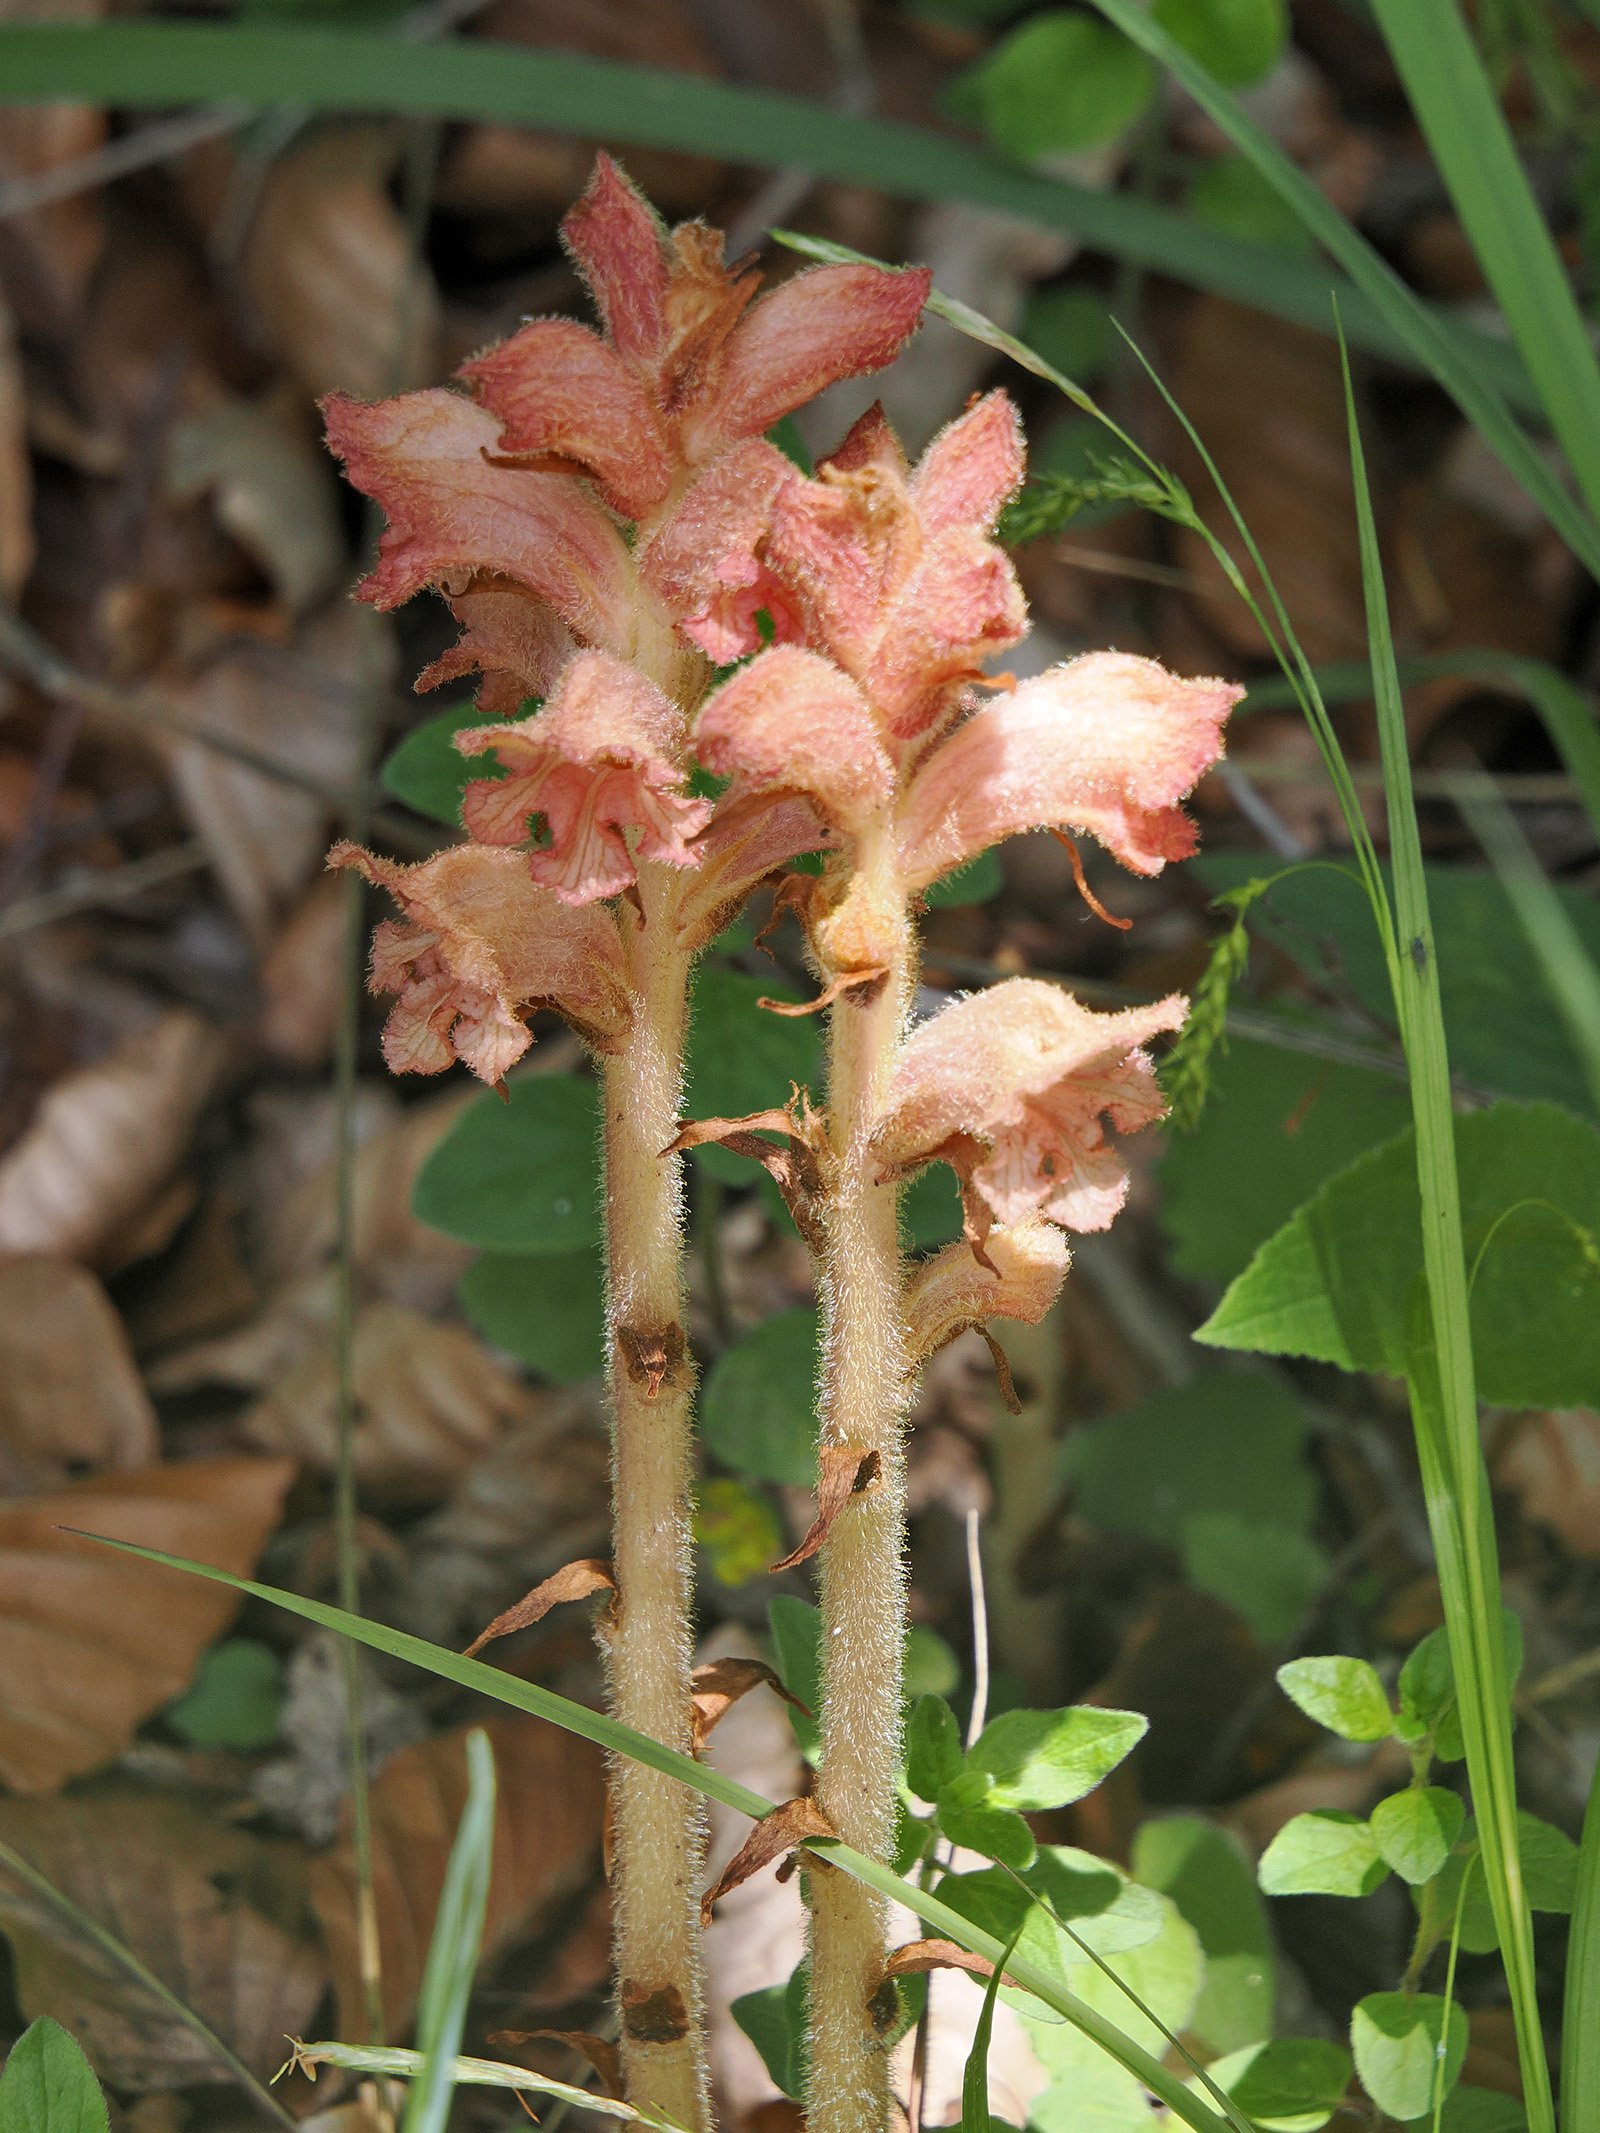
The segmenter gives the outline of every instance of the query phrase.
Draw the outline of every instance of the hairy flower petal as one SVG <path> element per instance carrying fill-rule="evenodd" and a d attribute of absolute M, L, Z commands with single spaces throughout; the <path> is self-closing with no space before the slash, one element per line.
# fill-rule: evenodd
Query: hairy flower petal
<path fill-rule="evenodd" d="M 530 878 L 553 889 L 564 902 L 579 904 L 619 893 L 636 879 L 635 859 L 621 833 L 630 826 L 639 829 L 642 856 L 686 867 L 699 863 L 690 843 L 710 819 L 711 804 L 686 793 L 682 763 L 685 733 L 682 716 L 657 687 L 632 668 L 598 653 L 585 653 L 570 663 L 550 701 L 533 717 L 513 724 L 469 729 L 456 737 L 460 752 L 471 755 L 493 748 L 509 774 L 502 779 L 469 783 L 463 798 L 463 818 L 471 834 L 489 845 L 521 844 L 527 837 L 529 815 L 543 814 L 551 841 L 526 859 Z"/>
<path fill-rule="evenodd" d="M 716 774 L 736 778 L 738 790 L 789 789 L 807 794 L 828 822 L 848 829 L 887 804 L 893 791 L 893 769 L 864 698 L 852 682 L 825 658 L 793 646 L 777 646 L 758 656 L 707 699 L 696 725 L 695 746 L 702 762 Z"/>
<path fill-rule="evenodd" d="M 792 472 L 790 461 L 762 438 L 751 438 L 737 445 L 695 480 L 639 558 L 640 577 L 707 655 L 724 664 L 759 647 L 754 621 L 756 608 L 771 602 L 787 614 L 781 590 L 757 561 L 756 548 L 768 525 L 773 498 Z"/>
<path fill-rule="evenodd" d="M 485 677 L 477 696 L 478 709 L 488 717 L 515 719 L 525 698 L 546 696 L 575 650 L 570 634 L 553 609 L 509 580 L 483 579 L 449 602 L 464 631 L 457 643 L 421 673 L 414 687 L 420 693 L 476 670 Z"/>
<path fill-rule="evenodd" d="M 896 598 L 880 644 L 863 677 L 864 689 L 889 730 L 898 738 L 910 738 L 943 715 L 951 682 L 976 679 L 983 660 L 1020 640 L 1027 627 L 1026 603 L 1009 560 L 995 544 L 969 531 L 952 528 L 932 541 Z"/>
<path fill-rule="evenodd" d="M 1020 422 L 1007 394 L 995 390 L 942 430 L 928 447 L 911 482 L 911 496 L 928 536 L 957 527 L 988 534 L 1002 506 L 1020 486 L 1025 468 Z"/>
<path fill-rule="evenodd" d="M 454 846 L 415 866 L 401 865 L 344 842 L 330 852 L 329 865 L 354 868 L 394 895 L 405 913 L 404 923 L 385 922 L 375 933 L 370 981 L 373 991 L 399 994 L 384 1035 L 385 1056 L 393 1071 L 441 1072 L 459 1057 L 487 1082 L 496 1082 L 533 1041 L 523 1018 L 538 1004 L 556 1008 L 599 1050 L 613 1050 L 627 1031 L 629 1012 L 620 941 L 610 913 L 597 909 L 575 910 L 531 882 L 518 855 L 470 844 Z"/>
<path fill-rule="evenodd" d="M 960 1333 L 999 1316 L 1037 1325 L 1055 1300 L 1070 1265 L 1070 1251 L 1060 1229 L 1040 1216 L 1030 1215 L 1014 1226 L 992 1229 L 984 1241 L 987 1264 L 980 1262 L 963 1242 L 950 1245 L 916 1270 L 906 1286 L 905 1307 L 909 1351 L 919 1364 Z"/>
<path fill-rule="evenodd" d="M 743 316 L 721 349 L 713 384 L 699 392 L 683 427 L 683 444 L 690 463 L 702 463 L 741 438 L 757 435 L 836 380 L 880 370 L 894 359 L 918 323 L 932 282 L 929 269 L 886 270 L 867 265 L 843 264 L 810 269 L 781 284 Z"/>
<path fill-rule="evenodd" d="M 593 296 L 613 346 L 624 359 L 638 366 L 660 358 L 668 339 L 665 303 L 669 272 L 666 232 L 654 211 L 609 156 L 601 152 L 586 191 L 562 221 L 562 236 Z"/>
<path fill-rule="evenodd" d="M 639 375 L 589 329 L 574 321 L 553 318 L 533 321 L 460 369 L 483 406 L 504 424 L 496 451 L 500 457 L 556 458 L 593 474 L 609 499 L 625 517 L 638 519 L 667 495 L 674 466 L 660 421 Z"/>
<path fill-rule="evenodd" d="M 838 841 L 804 795 L 795 793 L 739 795 L 735 789 L 717 804 L 710 824 L 697 844 L 701 864 L 679 905 L 679 941 L 684 948 L 701 947 L 713 939 L 733 920 L 756 884 L 796 855 L 833 847 Z"/>
<path fill-rule="evenodd" d="M 903 1172 L 930 1160 L 949 1160 L 998 1223 L 1013 1224 L 1035 1211 L 1074 1230 L 1106 1228 L 1126 1197 L 1126 1172 L 1104 1135 L 1105 1118 L 1120 1132 L 1133 1131 L 1163 1115 L 1166 1107 L 1142 1044 L 1157 1033 L 1181 1028 L 1189 1003 L 1180 995 L 1114 1014 L 1095 1013 L 1057 986 L 1018 978 L 944 1010 L 916 1031 L 902 1053 L 872 1149 L 887 1173 Z"/>
<path fill-rule="evenodd" d="M 1243 690 L 1219 680 L 1179 680 L 1152 660 L 1102 651 L 1051 669 L 980 710 L 923 759 L 901 808 L 898 828 L 900 863 L 909 883 L 920 888 L 1007 836 L 1043 826 L 1082 830 L 1095 835 L 1130 870 L 1150 875 L 1195 849 L 1195 830 L 1176 804 L 1222 752 L 1222 724 Z"/>
<path fill-rule="evenodd" d="M 381 505 L 390 520 L 379 546 L 380 566 L 359 588 L 359 596 L 386 610 L 432 584 L 458 590 L 478 574 L 490 572 L 527 586 L 550 604 L 579 637 L 626 656 L 633 634 L 634 573 L 625 545 L 612 521 L 589 493 L 570 477 L 494 467 L 483 456 L 496 450 L 500 426 L 492 415 L 451 390 L 427 389 L 367 405 L 335 393 L 324 401 L 329 446 L 344 462 L 351 482 Z"/>

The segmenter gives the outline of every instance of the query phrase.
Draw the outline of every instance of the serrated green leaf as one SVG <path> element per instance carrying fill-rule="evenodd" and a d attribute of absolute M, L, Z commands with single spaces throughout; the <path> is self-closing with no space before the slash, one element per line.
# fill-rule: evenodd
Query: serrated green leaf
<path fill-rule="evenodd" d="M 1524 1886 L 1531 1909 L 1560 1914 L 1570 1913 L 1575 1902 L 1579 1849 L 1563 1831 L 1522 1809 L 1517 1815 L 1518 1849 Z M 1479 1954 L 1492 1952 L 1500 1945 L 1480 1860 L 1473 1868 L 1461 1906 L 1461 1946 L 1466 1952 Z M 1453 1921 L 1463 1879 L 1477 1843 L 1476 1818 L 1466 1819 L 1456 1847 L 1439 1875 L 1437 1897 L 1440 1916 Z"/>
<path fill-rule="evenodd" d="M 1348 1741 L 1369 1742 L 1385 1739 L 1394 1731 L 1394 1717 L 1381 1679 L 1367 1662 L 1353 1657 L 1329 1655 L 1295 1659 L 1277 1669 L 1277 1679 L 1285 1694 L 1311 1719 Z"/>
<path fill-rule="evenodd" d="M 1104 1956 L 1105 1969 L 1083 1960 L 1072 1970 L 1073 1990 L 1129 2035 L 1136 2036 L 1156 2055 L 1170 2050 L 1169 2037 L 1186 2029 L 1199 1992 L 1204 1963 L 1197 1935 L 1168 1899 L 1145 1892 L 1159 1911 L 1159 1931 L 1136 1947 Z M 1036 2001 L 1023 2011 L 1024 2024 L 1035 2053 L 1052 2079 L 1050 2089 L 1030 2105 L 1029 2124 L 1035 2133 L 1105 2133 L 1150 2126 L 1149 2104 L 1139 2085 L 1099 2051 L 1081 2049 L 1076 2032 L 1041 2015 Z M 1150 2012 L 1142 2015 L 1122 1987 L 1125 1983 Z M 1019 1995 L 1002 1990 L 1001 1997 L 1020 2007 Z"/>
<path fill-rule="evenodd" d="M 817 1469 L 815 1392 L 817 1369 L 817 1313 L 804 1307 L 771 1316 L 719 1357 L 708 1376 L 701 1404 L 701 1432 L 708 1449 L 724 1464 L 752 1478 L 800 1487 L 812 1485 Z"/>
<path fill-rule="evenodd" d="M 1021 1814 L 988 1801 L 971 1803 L 946 1795 L 938 1801 L 936 1817 L 940 1830 L 955 1846 L 996 1860 L 1005 1866 L 1019 1871 L 1033 1864 L 1037 1854 L 1036 1840 Z"/>
<path fill-rule="evenodd" d="M 1554 1105 L 1500 1105 L 1454 1120 L 1463 1227 L 1473 1279 L 1471 1309 L 1478 1388 L 1485 1399 L 1512 1406 L 1600 1404 L 1600 1133 Z M 1423 1269 L 1414 1133 L 1408 1130 L 1330 1180 L 1256 1255 L 1194 1338 L 1211 1346 L 1308 1356 L 1342 1368 L 1407 1374 L 1409 1302 Z"/>
<path fill-rule="evenodd" d="M 915 1702 L 906 1728 L 906 1779 L 913 1793 L 931 1804 L 961 1772 L 965 1761 L 959 1726 L 954 1714 L 941 1695 L 924 1695 Z"/>
<path fill-rule="evenodd" d="M 1216 2052 L 1228 2053 L 1271 2036 L 1275 1969 L 1272 1936 L 1251 1868 L 1237 1845 L 1215 1824 L 1193 1814 L 1146 1819 L 1135 1834 L 1132 1862 L 1136 1880 L 1167 1895 L 1198 1934 L 1205 1957 L 1204 1984 L 1190 2022 L 1191 2031 Z"/>
<path fill-rule="evenodd" d="M 1373 2102 L 1390 2116 L 1404 2120 L 1418 2117 L 1433 2107 L 1441 2064 L 1445 2094 L 1454 2086 L 1468 2045 L 1468 2018 L 1458 2003 L 1448 2006 L 1438 1995 L 1386 1992 L 1366 1996 L 1357 2005 L 1352 2016 L 1351 2038 L 1357 2073 Z"/>
<path fill-rule="evenodd" d="M 251 1750 L 267 1746 L 278 1734 L 284 1695 L 284 1667 L 276 1651 L 254 1639 L 229 1637 L 203 1654 L 191 1686 L 163 1714 L 167 1723 L 185 1739 L 198 1746 Z"/>
<path fill-rule="evenodd" d="M 1308 1536 L 1282 1524 L 1243 1517 L 1232 1510 L 1201 1512 L 1183 1518 L 1180 1545 L 1185 1573 L 1192 1584 L 1226 1601 L 1248 1620 L 1263 1643 L 1269 1647 L 1287 1638 L 1328 1578 L 1329 1566 L 1325 1552 Z"/>
<path fill-rule="evenodd" d="M 1371 1813 L 1369 1825 L 1382 1860 L 1407 1882 L 1417 1887 L 1432 1880 L 1440 1873 L 1461 1832 L 1466 1812 L 1460 1797 L 1442 1787 L 1413 1787 L 1380 1801 Z"/>
<path fill-rule="evenodd" d="M 1425 1637 L 1407 1658 L 1398 1680 L 1399 1714 L 1396 1731 L 1411 1745 L 1433 1732 L 1433 1753 L 1444 1762 L 1461 1760 L 1465 1754 L 1456 1704 L 1454 1673 L 1447 1633 L 1442 1627 Z M 1520 1619 L 1511 1607 L 1502 1605 L 1501 1617 L 1507 1682 L 1514 1690 L 1523 1662 L 1523 1633 Z"/>
<path fill-rule="evenodd" d="M 1326 1894 L 1355 1897 L 1371 1893 L 1388 1875 L 1367 1822 L 1356 1815 L 1336 1810 L 1314 1810 L 1294 1816 L 1274 1837 L 1258 1864 L 1258 1883 L 1268 1895 Z"/>
<path fill-rule="evenodd" d="M 536 1254 L 568 1254 L 599 1242 L 598 1107 L 595 1083 L 574 1075 L 532 1074 L 510 1084 L 506 1098 L 488 1091 L 463 1113 L 426 1161 L 412 1190 L 412 1212 L 427 1225 L 481 1249 Z"/>
<path fill-rule="evenodd" d="M 1148 1719 L 1139 1713 L 1076 1706 L 1052 1711 L 1012 1710 L 989 1722 L 967 1755 L 968 1768 L 993 1779 L 992 1802 L 1024 1812 L 1064 1806 L 1085 1796 L 1131 1752 L 1148 1729 Z"/>
<path fill-rule="evenodd" d="M 487 1252 L 477 1258 L 458 1283 L 458 1294 L 469 1321 L 480 1334 L 560 1385 L 595 1375 L 604 1366 L 604 1258 L 598 1246 L 570 1253 Z"/>
<path fill-rule="evenodd" d="M 415 810 L 454 829 L 459 827 L 462 796 L 468 781 L 501 778 L 506 771 L 492 750 L 481 756 L 465 757 L 453 746 L 456 733 L 488 723 L 471 702 L 451 706 L 417 726 L 398 743 L 381 765 L 378 779 L 387 790 Z M 538 707 L 530 700 L 528 711 Z"/>
<path fill-rule="evenodd" d="M 108 2133 L 109 2122 L 106 2102 L 85 2055 L 71 2034 L 48 2016 L 34 2020 L 12 2046 L 0 2078 L 0 2127 L 7 2133 Z"/>
<path fill-rule="evenodd" d="M 1349 2052 L 1328 2040 L 1291 2037 L 1249 2045 L 1211 2063 L 1207 2075 L 1263 2133 L 1317 2133 L 1332 2115 L 1349 2084 L 1354 2065 Z"/>

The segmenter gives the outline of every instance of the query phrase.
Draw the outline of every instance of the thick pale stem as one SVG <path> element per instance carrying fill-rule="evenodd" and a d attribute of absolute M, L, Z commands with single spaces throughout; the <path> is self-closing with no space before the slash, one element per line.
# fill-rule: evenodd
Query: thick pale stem
<path fill-rule="evenodd" d="M 614 1562 L 619 1591 L 609 1657 L 612 1711 L 622 1722 L 681 1752 L 692 1753 L 689 1604 L 691 1584 L 690 1425 L 693 1376 L 684 1327 L 683 1194 L 680 1159 L 661 1157 L 678 1128 L 689 962 L 676 945 L 677 876 L 671 868 L 639 866 L 639 918 L 623 908 L 635 1019 L 627 1045 L 604 1064 L 609 1365 L 613 1416 Z M 698 1797 L 672 1779 L 620 1758 L 611 1769 L 613 1875 L 622 2048 L 629 2101 L 693 2130 L 705 2125 L 707 2112 L 698 1895 L 702 1879 L 707 1823 Z"/>
<path fill-rule="evenodd" d="M 895 1781 L 901 1758 L 901 1674 L 906 1615 L 903 1419 L 908 1393 L 896 1187 L 876 1182 L 868 1145 L 893 1067 L 912 983 L 911 938 L 902 903 L 896 915 L 896 946 L 887 977 L 871 999 L 845 995 L 831 1014 L 822 1441 L 879 1453 L 878 1479 L 844 1508 L 823 1551 L 821 1579 L 824 1688 L 818 1803 L 845 1842 L 879 1860 L 890 1857 L 895 1819 Z M 885 1916 L 882 1900 L 842 1874 L 820 1870 L 809 1875 L 812 1914 L 811 2061 L 806 2120 L 813 2133 L 879 2133 L 889 2123 L 887 2029 L 894 2012 L 893 1986 L 883 1987 Z"/>

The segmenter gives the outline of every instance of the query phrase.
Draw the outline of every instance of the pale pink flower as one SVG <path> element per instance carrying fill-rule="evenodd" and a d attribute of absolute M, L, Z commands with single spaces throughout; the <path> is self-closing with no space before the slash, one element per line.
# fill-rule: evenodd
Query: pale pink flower
<path fill-rule="evenodd" d="M 370 988 L 399 995 L 383 1034 L 384 1057 L 393 1072 L 440 1073 L 460 1058 L 482 1080 L 495 1085 L 533 1042 L 524 1018 L 538 1006 L 557 1010 L 599 1051 L 614 1051 L 627 1031 L 630 1010 L 615 922 L 604 908 L 575 909 L 531 882 L 519 855 L 471 844 L 452 847 L 415 866 L 401 865 L 342 842 L 328 855 L 331 867 L 352 867 L 396 896 L 406 918 L 381 924 L 374 935 Z"/>
<path fill-rule="evenodd" d="M 904 1047 L 872 1145 L 886 1176 L 904 1175 L 935 1159 L 948 1162 L 961 1180 L 970 1236 L 980 1243 L 993 1223 L 1013 1225 L 1035 1212 L 1069 1229 L 1085 1232 L 1108 1228 L 1127 1196 L 1128 1175 L 1104 1127 L 1128 1134 L 1164 1116 L 1166 1106 L 1143 1044 L 1156 1033 L 1180 1029 L 1189 1005 L 1182 995 L 1112 1014 L 1095 1013 L 1058 986 L 1016 978 L 943 1010 L 915 1032 Z"/>
<path fill-rule="evenodd" d="M 637 826 L 641 856 L 683 867 L 697 863 L 688 841 L 707 826 L 712 803 L 689 795 L 683 774 L 684 720 L 666 696 L 634 669 L 598 653 L 583 653 L 569 664 L 552 699 L 536 714 L 518 723 L 470 729 L 457 734 L 456 745 L 467 756 L 493 749 L 509 773 L 501 779 L 472 781 L 465 790 L 462 816 L 471 835 L 488 845 L 523 845 L 529 836 L 529 816 L 542 816 L 549 832 L 549 848 L 535 848 L 526 862 L 531 879 L 550 888 L 567 904 L 582 904 L 619 893 L 635 879 L 635 858 L 624 841 L 623 828 Z"/>
<path fill-rule="evenodd" d="M 990 1229 L 984 1243 L 984 1261 L 980 1261 L 964 1242 L 948 1246 L 911 1272 L 904 1297 L 909 1354 L 918 1365 L 965 1330 L 981 1328 L 991 1316 L 1038 1324 L 1056 1299 L 1070 1265 L 1070 1251 L 1061 1230 L 1039 1215 L 1029 1215 L 1014 1226 Z"/>

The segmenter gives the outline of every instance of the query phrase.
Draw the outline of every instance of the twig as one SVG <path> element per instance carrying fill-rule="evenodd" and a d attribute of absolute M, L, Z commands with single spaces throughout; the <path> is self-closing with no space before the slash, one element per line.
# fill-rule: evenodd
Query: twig
<path fill-rule="evenodd" d="M 242 125 L 250 115 L 251 106 L 233 99 L 209 104 L 145 125 L 86 154 L 44 170 L 0 181 L 0 221 L 65 199 L 163 161 Z"/>
<path fill-rule="evenodd" d="M 79 912 L 125 900 L 161 883 L 205 867 L 210 857 L 202 843 L 191 841 L 146 856 L 93 878 L 14 901 L 0 913 L 0 939 L 10 938 Z"/>
<path fill-rule="evenodd" d="M 297 2133 L 297 2122 L 205 2022 L 111 1932 L 82 1909 L 12 1847 L 0 1841 L 0 1866 L 24 1885 L 75 1934 L 90 1942 L 119 1972 L 158 2001 L 175 2022 L 186 2028 L 268 2116 L 290 2133 Z"/>
<path fill-rule="evenodd" d="M 986 1594 L 980 1542 L 981 1514 L 975 1507 L 967 1511 L 965 1525 L 966 1554 L 970 1588 L 974 1658 L 974 1693 L 966 1731 L 965 1745 L 969 1753 L 982 1732 L 986 1720 L 989 1691 L 989 1654 Z"/>

